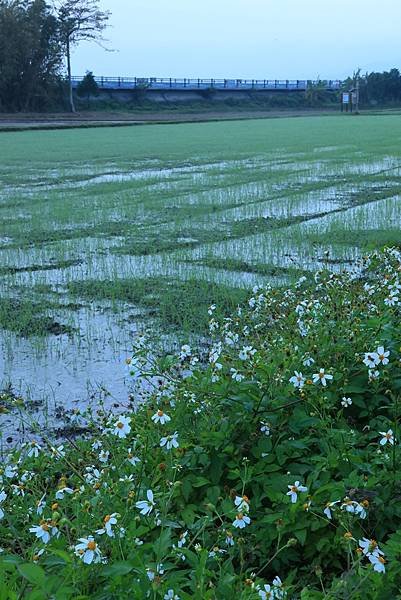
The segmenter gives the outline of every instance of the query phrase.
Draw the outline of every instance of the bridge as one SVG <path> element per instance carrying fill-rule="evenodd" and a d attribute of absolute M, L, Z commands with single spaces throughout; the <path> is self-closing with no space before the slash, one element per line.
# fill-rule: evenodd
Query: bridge
<path fill-rule="evenodd" d="M 340 89 L 343 81 L 337 80 L 272 80 L 266 79 L 262 80 L 252 79 L 227 79 L 161 78 L 115 77 L 95 76 L 95 80 L 101 90 L 107 91 L 122 90 L 128 91 L 133 89 L 166 91 L 170 90 L 189 91 L 210 90 L 245 91 L 253 90 L 280 91 L 294 92 L 301 91 L 305 91 L 311 86 L 320 85 L 329 91 L 335 91 Z M 73 88 L 77 87 L 83 76 L 77 76 L 72 78 Z"/>

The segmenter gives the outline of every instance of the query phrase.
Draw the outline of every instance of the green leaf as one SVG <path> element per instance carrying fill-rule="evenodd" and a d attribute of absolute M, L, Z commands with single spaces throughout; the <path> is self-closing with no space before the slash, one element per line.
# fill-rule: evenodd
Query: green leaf
<path fill-rule="evenodd" d="M 128 562 L 120 561 L 122 562 L 117 562 L 110 565 L 104 566 L 103 573 L 105 577 L 111 577 L 125 575 L 129 573 L 134 569 L 133 565 Z"/>
<path fill-rule="evenodd" d="M 17 565 L 17 567 L 20 574 L 31 583 L 38 586 L 43 587 L 46 579 L 45 572 L 40 566 L 32 563 L 25 563 Z"/>

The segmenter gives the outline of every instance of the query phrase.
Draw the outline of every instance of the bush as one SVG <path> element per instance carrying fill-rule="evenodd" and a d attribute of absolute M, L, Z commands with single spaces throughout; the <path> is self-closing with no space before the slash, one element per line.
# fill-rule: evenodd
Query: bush
<path fill-rule="evenodd" d="M 275 598 L 380 600 L 398 597 L 401 581 L 400 430 L 401 370 L 400 289 L 401 251 L 393 249 L 366 258 L 347 273 L 316 272 L 314 282 L 303 278 L 291 289 L 255 289 L 251 298 L 237 313 L 218 322 L 210 306 L 210 347 L 205 355 L 196 356 L 186 344 L 177 356 L 153 356 L 145 339 L 139 337 L 128 367 L 137 381 L 142 375 L 152 387 L 146 402 L 120 416 L 102 410 L 74 415 L 74 424 L 91 433 L 57 447 L 43 434 L 17 450 L 4 466 L 2 477 L 0 536 L 3 548 L 0 563 L 1 598 L 71 598 L 240 599 Z M 8 398 L 5 407 L 17 401 Z"/>

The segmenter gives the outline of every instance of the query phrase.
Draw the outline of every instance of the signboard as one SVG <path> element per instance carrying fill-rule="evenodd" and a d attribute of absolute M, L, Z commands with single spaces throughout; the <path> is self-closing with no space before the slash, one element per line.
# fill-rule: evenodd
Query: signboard
<path fill-rule="evenodd" d="M 343 104 L 349 104 L 350 102 L 350 93 L 343 93 L 342 96 L 342 100 Z"/>

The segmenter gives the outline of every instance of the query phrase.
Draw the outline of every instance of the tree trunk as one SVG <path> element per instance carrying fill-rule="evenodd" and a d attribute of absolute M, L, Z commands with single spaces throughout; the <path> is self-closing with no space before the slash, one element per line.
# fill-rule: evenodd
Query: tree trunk
<path fill-rule="evenodd" d="M 67 38 L 67 44 L 66 48 L 67 58 L 68 83 L 69 87 L 69 100 L 70 108 L 72 113 L 75 113 L 76 111 L 74 103 L 73 94 L 72 82 L 71 67 L 70 45 L 70 40 L 68 36 Z"/>

